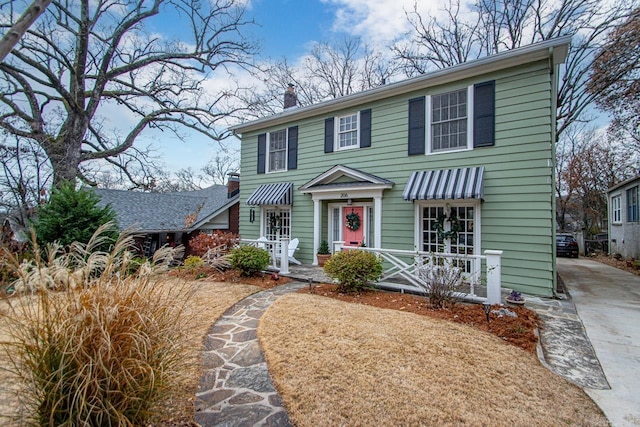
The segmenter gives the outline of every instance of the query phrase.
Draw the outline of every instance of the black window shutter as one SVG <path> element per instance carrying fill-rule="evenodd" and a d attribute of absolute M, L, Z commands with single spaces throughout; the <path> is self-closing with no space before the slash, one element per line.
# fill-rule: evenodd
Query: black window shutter
<path fill-rule="evenodd" d="M 371 109 L 368 109 L 360 111 L 360 148 L 371 147 Z"/>
<path fill-rule="evenodd" d="M 474 85 L 474 104 L 473 133 L 474 147 L 495 146 L 495 80 Z"/>
<path fill-rule="evenodd" d="M 327 153 L 333 152 L 334 144 L 334 118 L 333 117 L 325 119 L 325 123 L 324 148 L 324 152 Z"/>
<path fill-rule="evenodd" d="M 287 160 L 288 170 L 297 169 L 297 162 L 298 140 L 298 126 L 292 126 L 294 127 L 289 127 L 288 132 L 288 162 Z"/>
<path fill-rule="evenodd" d="M 408 115 L 408 155 L 414 155 L 425 154 L 425 130 L 425 97 L 420 97 L 409 100 Z"/>
<path fill-rule="evenodd" d="M 257 173 L 259 174 L 265 174 L 266 152 L 266 134 L 259 134 L 258 137 L 258 150 Z"/>

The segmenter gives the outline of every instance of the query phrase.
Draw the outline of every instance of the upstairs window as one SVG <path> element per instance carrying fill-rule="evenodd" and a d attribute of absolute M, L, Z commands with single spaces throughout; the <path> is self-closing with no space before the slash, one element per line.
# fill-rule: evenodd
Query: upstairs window
<path fill-rule="evenodd" d="M 268 135 L 268 156 L 269 160 L 268 167 L 269 172 L 282 171 L 287 169 L 287 137 L 286 129 L 285 129 L 274 132 L 270 132 Z"/>
<path fill-rule="evenodd" d="M 467 88 L 459 90 L 432 96 L 431 101 L 432 106 L 431 111 L 431 152 L 447 151 L 458 149 L 464 149 L 468 147 L 467 128 L 468 121 L 467 118 Z"/>
<path fill-rule="evenodd" d="M 298 126 L 291 127 L 258 135 L 257 156 L 257 174 L 263 174 L 269 172 L 274 172 L 292 170 L 297 168 L 298 134 Z"/>
<path fill-rule="evenodd" d="M 359 143 L 358 132 L 358 114 L 356 113 L 350 115 L 339 117 L 337 121 L 337 148 L 338 150 L 347 148 L 358 147 Z"/>
<path fill-rule="evenodd" d="M 324 153 L 330 153 L 336 151 L 358 148 L 364 148 L 371 147 L 371 128 L 372 114 L 371 109 L 366 109 L 358 112 L 348 114 L 343 116 L 331 117 L 325 119 L 324 145 Z"/>
<path fill-rule="evenodd" d="M 437 93 L 413 98 L 408 101 L 408 127 L 407 154 L 411 156 L 473 149 L 471 148 L 490 147 L 495 146 L 495 81 L 489 81 L 443 93 Z"/>

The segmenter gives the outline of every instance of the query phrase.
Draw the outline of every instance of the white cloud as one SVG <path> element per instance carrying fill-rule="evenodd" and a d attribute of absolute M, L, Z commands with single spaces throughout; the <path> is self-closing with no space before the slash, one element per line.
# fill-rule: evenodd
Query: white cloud
<path fill-rule="evenodd" d="M 414 0 L 384 0 L 380 1 L 360 0 L 320 0 L 324 3 L 336 7 L 335 20 L 332 27 L 335 32 L 344 32 L 360 37 L 372 44 L 379 47 L 387 46 L 397 39 L 403 37 L 410 28 L 407 21 L 406 12 L 413 12 Z M 418 3 L 418 11 L 424 16 L 428 14 L 438 14 L 439 2 L 431 1 L 423 1 Z"/>

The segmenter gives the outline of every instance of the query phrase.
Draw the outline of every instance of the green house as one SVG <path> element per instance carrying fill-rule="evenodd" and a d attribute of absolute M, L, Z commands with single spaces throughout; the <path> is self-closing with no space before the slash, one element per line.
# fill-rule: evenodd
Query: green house
<path fill-rule="evenodd" d="M 558 68 L 566 59 L 570 38 L 566 37 L 542 42 L 307 107 L 288 107 L 281 113 L 238 125 L 231 129 L 241 138 L 240 236 L 247 239 L 299 238 L 296 258 L 305 264 L 316 264 L 315 253 L 323 240 L 349 246 L 474 255 L 490 250 L 502 250 L 502 286 L 528 293 L 551 296 L 555 290 L 554 151 Z M 291 99 L 292 87 L 284 97 Z"/>

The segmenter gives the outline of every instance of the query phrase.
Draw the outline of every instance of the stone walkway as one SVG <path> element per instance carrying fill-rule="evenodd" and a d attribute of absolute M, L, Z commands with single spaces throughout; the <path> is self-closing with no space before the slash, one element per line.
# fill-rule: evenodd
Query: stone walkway
<path fill-rule="evenodd" d="M 211 329 L 205 341 L 205 350 L 203 359 L 204 371 L 197 394 L 195 421 L 204 427 L 215 426 L 290 426 L 291 424 L 270 378 L 264 358 L 257 339 L 258 320 L 270 305 L 280 296 L 303 288 L 307 284 L 299 282 L 292 282 L 250 296 L 239 302 L 228 310 Z"/>

